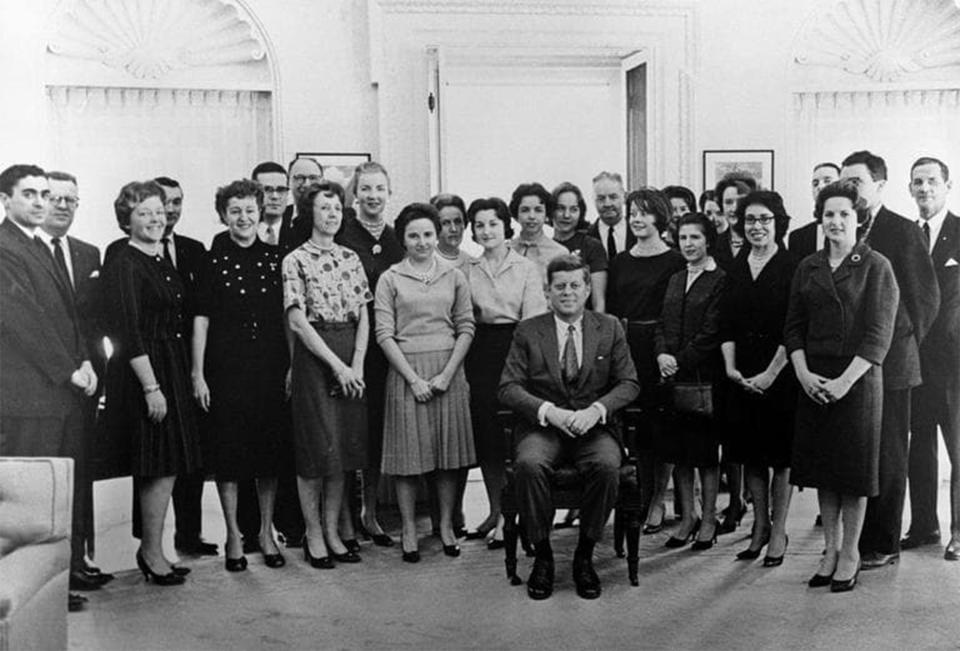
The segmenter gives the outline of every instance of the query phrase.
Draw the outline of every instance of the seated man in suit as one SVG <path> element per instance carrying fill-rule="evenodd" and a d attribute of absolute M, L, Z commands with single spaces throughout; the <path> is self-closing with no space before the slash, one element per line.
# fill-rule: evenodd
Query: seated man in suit
<path fill-rule="evenodd" d="M 586 484 L 580 511 L 580 536 L 572 565 L 578 595 L 589 600 L 601 595 L 600 581 L 592 565 L 593 546 L 602 538 L 602 533 L 618 495 L 621 448 L 615 413 L 635 399 L 639 392 L 637 377 L 622 327 L 614 317 L 584 310 L 590 291 L 589 267 L 576 255 L 564 255 L 548 263 L 546 292 L 552 311 L 519 323 L 500 379 L 499 398 L 502 404 L 515 411 L 519 418 L 515 468 L 521 521 L 529 541 L 533 544 L 537 554 L 528 585 L 529 597 L 542 600 L 552 595 L 554 566 L 549 537 L 553 518 L 549 482 L 551 471 L 563 459 L 572 459 Z"/>

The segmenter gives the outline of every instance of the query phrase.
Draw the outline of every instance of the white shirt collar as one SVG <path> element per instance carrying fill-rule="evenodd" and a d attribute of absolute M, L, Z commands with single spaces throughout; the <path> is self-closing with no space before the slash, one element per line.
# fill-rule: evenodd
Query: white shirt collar
<path fill-rule="evenodd" d="M 570 325 L 574 326 L 575 330 L 578 332 L 582 331 L 583 314 L 578 319 L 571 323 L 562 320 L 554 314 L 555 326 L 559 334 L 561 331 L 565 337 Z"/>
<path fill-rule="evenodd" d="M 11 217 L 7 216 L 4 221 L 8 221 L 11 223 L 23 232 L 25 236 L 32 240 L 41 230 L 39 227 L 31 230 L 23 226 Z"/>

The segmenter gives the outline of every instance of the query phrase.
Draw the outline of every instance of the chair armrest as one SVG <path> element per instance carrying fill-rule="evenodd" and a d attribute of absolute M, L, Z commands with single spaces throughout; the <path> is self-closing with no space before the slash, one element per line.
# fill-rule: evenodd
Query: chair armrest
<path fill-rule="evenodd" d="M 68 458 L 38 458 L 0 457 L 0 554 L 28 544 L 49 542 L 69 538 L 71 527 L 73 460 Z"/>

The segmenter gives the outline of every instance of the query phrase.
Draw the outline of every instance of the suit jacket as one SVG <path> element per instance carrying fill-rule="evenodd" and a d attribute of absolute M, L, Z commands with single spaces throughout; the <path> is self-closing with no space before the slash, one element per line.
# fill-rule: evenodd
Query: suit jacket
<path fill-rule="evenodd" d="M 932 261 L 921 231 L 915 223 L 889 210 L 883 206 L 873 220 L 866 242 L 890 261 L 900 290 L 900 300 L 897 312 L 892 343 L 883 365 L 884 389 L 899 390 L 919 386 L 922 382 L 919 352 L 920 345 L 930 330 L 939 309 L 940 293 Z"/>
<path fill-rule="evenodd" d="M 607 249 L 606 240 L 601 238 L 599 228 L 599 217 L 589 228 L 586 232 L 588 236 L 598 240 L 603 246 L 605 252 Z M 628 224 L 626 229 L 625 250 L 629 250 L 636 242 L 636 238 Z M 627 220 L 625 216 L 623 220 Z M 618 250 L 618 254 L 622 252 Z"/>
<path fill-rule="evenodd" d="M 99 309 L 97 301 L 99 286 L 99 277 L 101 269 L 99 250 L 95 246 L 68 235 L 67 242 L 70 253 L 74 281 L 75 301 L 81 335 L 85 351 L 89 359 L 93 360 L 98 354 L 98 334 L 100 330 L 97 324 Z"/>
<path fill-rule="evenodd" d="M 921 346 L 921 359 L 922 371 L 925 378 L 933 376 L 957 378 L 960 374 L 960 217 L 948 212 L 932 252 L 932 259 L 940 291 L 940 307 L 935 320 Z"/>
<path fill-rule="evenodd" d="M 517 413 L 521 419 L 518 435 L 538 429 L 537 413 L 543 402 L 548 401 L 561 408 L 580 410 L 598 401 L 606 407 L 609 425 L 615 422 L 616 412 L 634 400 L 640 392 L 637 375 L 620 322 L 612 316 L 586 311 L 582 322 L 583 341 L 582 362 L 577 382 L 571 388 L 562 380 L 555 321 L 552 312 L 521 321 L 516 327 L 501 377 L 498 395 L 500 402 Z M 610 427 L 609 431 L 619 438 L 618 428 Z"/>
<path fill-rule="evenodd" d="M 655 330 L 654 349 L 656 354 L 671 354 L 677 359 L 678 370 L 674 379 L 678 381 L 711 381 L 719 378 L 722 365 L 720 353 L 720 324 L 721 300 L 726 288 L 726 273 L 719 267 L 712 271 L 704 270 L 686 291 L 687 269 L 676 272 L 669 280 L 664 299 L 662 313 Z"/>
<path fill-rule="evenodd" d="M 816 252 L 817 248 L 817 235 L 819 224 L 815 221 L 791 232 L 788 237 L 788 249 L 794 255 L 797 260 L 801 260 L 811 254 Z"/>
<path fill-rule="evenodd" d="M 78 405 L 77 394 L 70 383 L 70 377 L 83 360 L 73 295 L 56 270 L 52 256 L 38 243 L 29 239 L 8 217 L 0 226 L 0 361 L 0 416 L 22 418 L 63 417 Z"/>

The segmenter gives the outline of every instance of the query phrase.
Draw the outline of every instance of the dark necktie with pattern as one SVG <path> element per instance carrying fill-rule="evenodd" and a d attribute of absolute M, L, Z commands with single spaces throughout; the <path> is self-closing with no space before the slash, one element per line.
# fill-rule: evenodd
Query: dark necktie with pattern
<path fill-rule="evenodd" d="M 930 243 L 930 231 L 929 222 L 925 219 L 922 224 L 922 229 L 926 245 L 929 251 Z"/>
<path fill-rule="evenodd" d="M 53 247 L 53 256 L 57 270 L 65 284 L 68 288 L 73 289 L 66 263 L 62 247 L 61 241 L 59 237 L 53 237 L 51 240 Z"/>
<path fill-rule="evenodd" d="M 576 329 L 574 325 L 569 325 L 567 331 L 567 336 L 563 352 L 563 378 L 565 383 L 571 385 L 576 382 L 579 372 L 579 365 L 577 361 L 576 350 L 574 340 Z"/>
<path fill-rule="evenodd" d="M 614 234 L 614 229 L 612 226 L 608 228 L 608 232 L 606 240 L 606 245 L 608 257 L 608 260 L 613 260 L 617 253 L 617 248 L 615 239 Z"/>

